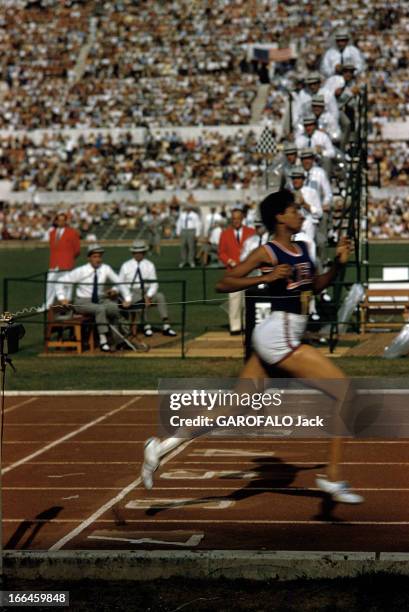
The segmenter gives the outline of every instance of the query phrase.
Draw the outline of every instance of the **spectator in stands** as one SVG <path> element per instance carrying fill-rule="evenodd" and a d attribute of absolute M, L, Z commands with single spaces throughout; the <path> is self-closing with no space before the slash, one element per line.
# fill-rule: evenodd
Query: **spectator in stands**
<path fill-rule="evenodd" d="M 283 148 L 283 153 L 276 156 L 268 172 L 267 181 L 268 189 L 271 191 L 277 191 L 285 188 L 289 188 L 291 180 L 290 175 L 291 170 L 297 162 L 297 146 L 291 142 L 285 142 Z"/>
<path fill-rule="evenodd" d="M 322 210 L 318 194 L 315 189 L 304 185 L 305 175 L 304 169 L 300 166 L 296 166 L 291 170 L 292 188 L 294 192 L 296 202 L 299 206 L 304 217 L 304 221 L 300 233 L 296 235 L 295 240 L 304 240 L 308 245 L 311 258 L 316 264 L 317 260 L 317 253 L 316 234 L 317 226 L 322 216 Z"/>
<path fill-rule="evenodd" d="M 315 154 L 313 148 L 305 148 L 300 151 L 300 157 L 305 175 L 304 185 L 312 188 L 317 191 L 322 209 L 326 212 L 330 212 L 332 206 L 333 196 L 331 186 L 326 173 L 324 169 L 315 163 Z"/>
<path fill-rule="evenodd" d="M 219 259 L 226 268 L 234 268 L 240 261 L 240 253 L 245 240 L 255 234 L 255 229 L 243 225 L 243 211 L 239 208 L 234 208 L 231 213 L 231 225 L 221 233 L 219 245 Z M 229 294 L 229 326 L 231 335 L 237 335 L 241 333 L 242 327 L 242 319 L 244 304 L 243 292 L 239 291 L 234 293 Z"/>
<path fill-rule="evenodd" d="M 312 148 L 317 156 L 318 156 L 324 169 L 329 177 L 331 176 L 332 160 L 335 156 L 335 149 L 328 135 L 317 128 L 317 120 L 315 115 L 309 115 L 303 118 L 304 133 L 296 137 L 296 144 L 298 149 Z"/>
<path fill-rule="evenodd" d="M 124 284 L 123 286 L 127 293 L 132 295 L 132 304 L 142 304 L 142 311 L 144 315 L 144 333 L 147 338 L 153 336 L 153 330 L 151 325 L 148 321 L 148 311 L 151 306 L 157 306 L 162 322 L 162 335 L 174 337 L 178 334 L 171 328 L 169 321 L 167 303 L 164 293 L 159 291 L 159 286 L 157 280 L 156 268 L 153 262 L 145 258 L 145 254 L 149 249 L 147 242 L 141 239 L 136 239 L 131 246 L 130 250 L 133 255 L 131 259 L 122 264 L 119 274 L 119 282 Z M 136 336 L 136 329 L 133 329 L 133 335 Z"/>
<path fill-rule="evenodd" d="M 60 277 L 67 271 L 71 270 L 74 266 L 75 260 L 80 254 L 80 238 L 78 232 L 68 225 L 67 213 L 58 213 L 53 226 L 49 233 L 49 244 L 50 250 L 49 267 L 47 275 L 46 297 L 46 301 L 41 310 L 48 309 L 55 302 L 57 282 Z"/>
<path fill-rule="evenodd" d="M 316 116 L 318 129 L 326 133 L 330 138 L 333 143 L 340 141 L 341 133 L 339 124 L 336 116 L 327 111 L 326 108 L 324 96 L 320 95 L 314 95 L 311 101 L 312 114 Z"/>
<path fill-rule="evenodd" d="M 74 303 L 75 311 L 81 314 L 89 314 L 95 316 L 100 348 L 104 352 L 110 352 L 111 348 L 108 342 L 108 335 L 110 330 L 114 344 L 121 343 L 123 339 L 116 331 L 119 321 L 119 307 L 117 302 L 112 299 L 116 297 L 118 292 L 114 289 L 109 290 L 108 294 L 109 300 L 105 296 L 105 286 L 107 282 L 115 284 L 119 283 L 119 278 L 109 265 L 102 262 L 104 249 L 97 244 L 93 244 L 88 247 L 87 253 L 88 257 L 88 263 L 62 275 L 57 286 L 57 297 L 60 303 L 64 305 L 68 304 L 66 284 L 76 285 L 76 290 Z M 132 300 L 131 295 L 126 286 L 119 286 L 119 291 L 123 298 L 122 307 L 129 308 Z"/>
<path fill-rule="evenodd" d="M 341 74 L 343 64 L 348 61 L 354 65 L 357 73 L 363 72 L 365 66 L 363 57 L 359 49 L 354 44 L 348 44 L 350 37 L 348 31 L 344 29 L 339 29 L 335 35 L 335 40 L 336 46 L 327 50 L 323 57 L 321 65 L 321 71 L 327 78 L 335 74 Z"/>
<path fill-rule="evenodd" d="M 300 93 L 301 102 L 297 107 L 297 111 L 294 117 L 295 125 L 301 123 L 304 116 L 312 114 L 312 98 L 317 95 L 320 95 L 324 97 L 325 107 L 329 114 L 333 116 L 336 122 L 338 119 L 338 107 L 334 96 L 330 89 L 324 85 L 322 85 L 322 77 L 319 72 L 314 71 L 308 74 L 305 80 L 306 86 L 302 93 L 302 99 Z"/>
<path fill-rule="evenodd" d="M 176 234 L 181 240 L 181 260 L 178 267 L 182 268 L 188 264 L 191 268 L 195 268 L 196 242 L 200 235 L 201 231 L 201 222 L 198 214 L 194 210 L 192 204 L 187 204 L 184 210 L 180 214 L 177 223 L 176 230 Z"/>

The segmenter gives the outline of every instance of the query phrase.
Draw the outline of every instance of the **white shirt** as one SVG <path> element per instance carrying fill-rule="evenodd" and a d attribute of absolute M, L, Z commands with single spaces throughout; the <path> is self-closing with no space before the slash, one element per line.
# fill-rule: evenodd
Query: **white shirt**
<path fill-rule="evenodd" d="M 55 240 L 56 242 L 59 241 L 64 233 L 65 229 L 64 227 L 61 228 L 57 227 L 56 229 L 55 236 Z"/>
<path fill-rule="evenodd" d="M 221 214 L 217 212 L 211 212 L 206 215 L 204 225 L 204 230 L 203 232 L 204 236 L 208 237 L 213 229 L 219 222 L 223 220 L 223 218 Z"/>
<path fill-rule="evenodd" d="M 300 135 L 296 137 L 296 145 L 298 149 L 309 148 L 313 148 L 317 153 L 329 158 L 335 157 L 335 150 L 333 145 L 328 135 L 321 131 L 316 128 L 310 139 L 306 134 Z"/>
<path fill-rule="evenodd" d="M 303 90 L 303 95 L 301 101 L 297 104 L 296 111 L 294 114 L 294 123 L 301 123 L 304 116 L 312 114 L 312 99 L 313 95 L 309 91 Z M 323 96 L 325 104 L 325 110 L 333 116 L 336 122 L 338 121 L 339 111 L 336 98 L 332 91 L 324 85 L 318 91 L 316 95 Z"/>
<path fill-rule="evenodd" d="M 223 228 L 219 226 L 216 226 L 210 233 L 209 240 L 210 244 L 214 246 L 218 247 L 220 241 L 220 237 L 223 230 Z"/>
<path fill-rule="evenodd" d="M 331 141 L 338 140 L 340 139 L 341 133 L 340 127 L 338 121 L 335 116 L 325 110 L 318 118 L 317 125 L 318 129 L 326 133 L 330 137 Z M 301 120 L 296 126 L 296 131 L 295 129 L 296 136 L 300 135 L 305 134 L 305 128 Z"/>
<path fill-rule="evenodd" d="M 62 275 L 57 286 L 56 291 L 58 300 L 66 299 L 67 289 L 63 284 L 76 284 L 76 298 L 85 299 L 92 299 L 95 270 L 97 271 L 97 280 L 99 297 L 102 297 L 104 286 L 107 282 L 115 284 L 119 282 L 119 277 L 108 264 L 102 263 L 98 268 L 94 268 L 89 262 Z M 125 301 L 131 301 L 131 295 L 125 286 L 120 286 L 119 290 Z"/>
<path fill-rule="evenodd" d="M 157 279 L 156 269 L 154 263 L 145 258 L 138 262 L 133 258 L 122 264 L 119 274 L 119 282 L 128 284 L 123 285 L 129 293 L 136 289 L 141 290 L 141 284 L 138 272 L 138 267 L 143 280 L 145 293 L 147 297 L 152 298 L 157 293 L 159 285 L 156 281 Z"/>
<path fill-rule="evenodd" d="M 309 171 L 305 171 L 306 176 L 304 183 L 304 187 L 308 187 L 312 188 L 316 190 L 320 199 L 322 206 L 331 206 L 333 198 L 332 189 L 325 170 L 321 167 L 314 164 Z"/>
<path fill-rule="evenodd" d="M 266 230 L 261 236 L 259 234 L 255 234 L 249 237 L 244 241 L 240 254 L 240 261 L 244 261 L 248 256 L 252 252 L 260 246 L 267 243 L 269 238 L 269 234 Z"/>
<path fill-rule="evenodd" d="M 321 210 L 317 192 L 309 187 L 303 186 L 300 191 L 305 202 L 311 206 L 311 212 L 303 208 L 301 210 L 304 220 L 300 232 L 293 236 L 293 240 L 297 240 L 306 241 L 312 261 L 315 262 L 316 252 L 316 246 L 315 241 L 316 229 L 319 219 L 322 215 L 322 208 Z"/>
<path fill-rule="evenodd" d="M 306 211 L 304 215 L 310 215 L 315 223 L 318 223 L 319 219 L 322 217 L 323 213 L 322 207 L 319 196 L 316 190 L 304 184 L 301 189 L 301 193 L 305 202 L 310 206 L 310 212 Z"/>
<path fill-rule="evenodd" d="M 180 236 L 182 230 L 188 229 L 191 230 L 195 230 L 196 237 L 199 237 L 201 232 L 201 222 L 198 214 L 194 211 L 183 211 L 180 215 L 177 221 L 176 228 L 176 232 L 177 236 Z"/>
<path fill-rule="evenodd" d="M 341 54 L 339 49 L 334 47 L 327 50 L 323 57 L 321 64 L 321 71 L 327 78 L 335 74 L 335 67 L 339 64 L 351 63 L 354 64 L 357 74 L 362 73 L 364 69 L 365 65 L 364 59 L 359 49 L 353 45 L 347 45 Z"/>
<path fill-rule="evenodd" d="M 322 89 L 324 89 L 328 91 L 335 97 L 335 91 L 338 89 L 343 89 L 345 86 L 345 79 L 340 75 L 333 75 L 326 80 Z"/>
<path fill-rule="evenodd" d="M 298 92 L 293 92 L 292 96 L 293 98 L 292 109 L 293 121 L 293 125 L 300 121 L 304 113 L 304 107 L 310 108 L 311 94 L 305 89 L 303 89 Z"/>
<path fill-rule="evenodd" d="M 341 135 L 341 131 L 337 117 L 325 110 L 318 118 L 318 129 L 327 133 L 331 140 L 332 141 L 336 141 L 340 139 Z"/>

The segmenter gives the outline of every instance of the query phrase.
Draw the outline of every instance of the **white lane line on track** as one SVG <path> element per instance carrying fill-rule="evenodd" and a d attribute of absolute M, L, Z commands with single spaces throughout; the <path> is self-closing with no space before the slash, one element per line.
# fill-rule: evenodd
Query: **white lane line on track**
<path fill-rule="evenodd" d="M 42 426 L 46 427 L 61 426 L 80 426 L 85 423 L 77 422 L 56 422 L 52 423 L 48 422 L 19 422 L 17 423 L 8 423 L 5 427 L 26 427 L 31 426 L 35 427 Z M 139 426 L 142 424 L 130 423 L 101 423 L 98 427 L 128 427 Z M 143 425 L 149 426 L 156 425 L 155 419 L 151 422 Z"/>
<path fill-rule="evenodd" d="M 59 550 L 68 542 L 78 535 L 90 525 L 99 519 L 99 517 L 109 510 L 117 503 L 121 501 L 127 495 L 142 483 L 141 477 L 138 477 L 126 487 L 116 496 L 110 500 L 85 520 L 80 523 L 76 528 L 71 531 L 49 548 L 50 551 Z M 186 448 L 193 440 L 189 440 L 177 448 L 163 459 L 161 466 L 167 463 Z"/>
<path fill-rule="evenodd" d="M 103 465 L 140 464 L 142 463 L 142 459 L 138 461 L 93 461 L 61 462 L 57 461 L 47 462 L 27 462 L 27 465 L 59 465 L 57 464 L 65 465 Z M 355 465 L 364 466 L 368 465 L 373 466 L 397 465 L 401 466 L 405 465 L 409 465 L 409 463 L 401 462 L 340 462 L 339 465 Z M 318 459 L 315 461 L 291 461 L 291 464 L 296 466 L 309 465 L 315 465 L 326 461 Z M 248 465 L 246 462 L 229 462 L 235 465 L 241 464 Z M 196 465 L 203 465 L 203 462 L 197 462 Z M 222 464 L 229 463 L 227 462 L 213 462 Z M 195 463 L 193 462 L 187 462 L 183 461 L 183 464 L 190 463 Z M 279 463 L 277 466 L 272 466 L 279 468 Z"/>
<path fill-rule="evenodd" d="M 110 444 L 114 445 L 117 444 L 138 444 L 140 441 L 128 440 L 89 440 L 79 440 L 77 441 L 69 441 L 65 443 L 70 444 L 101 444 L 105 445 Z M 30 444 L 49 443 L 54 442 L 51 440 L 27 440 L 23 441 L 17 440 L 9 440 L 4 442 L 4 444 Z M 85 430 L 81 427 L 78 432 Z"/>
<path fill-rule="evenodd" d="M 30 404 L 38 400 L 38 397 L 33 397 L 26 400 L 10 406 L 4 410 L 4 414 L 9 413 L 22 406 Z"/>
<path fill-rule="evenodd" d="M 6 391 L 6 396 L 12 397 L 25 396 L 54 396 L 58 397 L 63 396 L 128 396 L 132 395 L 151 396 L 155 396 L 159 394 L 158 390 L 146 389 L 117 390 L 61 390 L 46 391 L 42 390 L 12 391 Z M 409 389 L 405 388 L 385 389 L 358 389 L 357 392 L 362 395 L 372 395 L 380 393 L 387 395 L 405 395 L 409 394 Z M 285 391 L 287 395 L 320 395 L 322 392 L 317 389 L 306 388 L 304 389 L 288 389 Z"/>
<path fill-rule="evenodd" d="M 245 465 L 250 466 L 254 463 L 251 459 L 248 461 L 210 461 L 205 459 L 202 461 L 183 461 L 184 465 L 190 464 L 191 465 L 199 465 L 201 466 L 210 464 L 213 465 Z M 290 463 L 293 465 L 316 465 L 317 463 L 326 462 L 327 458 L 325 457 L 321 459 L 319 458 L 314 461 L 305 461 L 294 459 L 293 461 L 290 457 L 280 456 L 280 460 L 284 463 Z M 409 465 L 409 462 L 369 462 L 365 461 L 357 462 L 350 462 L 339 462 L 338 465 L 403 465 Z M 281 464 L 279 463 L 275 464 L 271 463 L 271 468 L 279 468 Z M 276 459 L 276 457 L 272 457 L 272 459 Z M 266 457 L 262 458 L 260 459 L 266 459 Z"/>
<path fill-rule="evenodd" d="M 135 389 L 133 390 L 65 390 L 61 391 L 57 390 L 49 391 L 38 390 L 30 391 L 6 391 L 6 397 L 32 396 L 45 397 L 61 397 L 65 396 L 69 397 L 76 396 L 80 397 L 84 396 L 154 396 L 158 395 L 158 390 L 145 390 Z"/>
<path fill-rule="evenodd" d="M 47 491 L 70 490 L 95 491 L 122 490 L 121 487 L 50 487 L 22 487 L 3 487 L 2 490 L 13 491 Z M 229 491 L 234 492 L 237 487 L 215 487 L 176 487 L 169 488 L 159 487 L 155 487 L 155 491 L 190 491 L 194 490 L 199 491 Z M 321 491 L 316 487 L 309 487 L 294 486 L 290 487 L 251 487 L 251 491 L 279 492 L 282 491 L 286 492 L 291 491 Z M 379 487 L 354 487 L 354 491 L 373 492 L 409 492 L 409 488 L 391 487 L 387 488 Z M 145 500 L 149 503 L 149 497 Z M 178 498 L 173 498 L 177 501 Z"/>
<path fill-rule="evenodd" d="M 409 521 L 352 521 L 346 520 L 341 522 L 336 520 L 332 521 L 294 520 L 287 520 L 239 519 L 225 519 L 227 520 L 219 519 L 184 519 L 180 520 L 174 519 L 158 519 L 155 517 L 151 519 L 127 520 L 127 524 L 136 523 L 148 523 L 152 524 L 163 523 L 189 523 L 230 524 L 232 523 L 237 524 L 277 524 L 282 525 L 286 524 L 290 525 L 294 524 L 323 526 L 328 525 L 348 526 L 355 525 L 390 526 L 409 525 Z M 115 523 L 115 519 L 109 522 Z"/>
<path fill-rule="evenodd" d="M 133 403 L 140 398 L 134 397 L 126 402 L 116 409 L 112 410 L 96 419 L 83 425 L 83 426 L 58 439 L 51 442 L 44 447 L 41 448 L 27 456 L 13 463 L 2 469 L 1 473 L 3 474 L 7 473 L 25 463 L 64 442 L 95 425 L 109 417 L 127 408 L 132 403 Z"/>
<path fill-rule="evenodd" d="M 65 465 L 63 466 L 70 465 L 141 465 L 142 460 L 137 461 L 48 461 L 28 462 L 24 465 L 30 466 L 37 465 Z"/>
<path fill-rule="evenodd" d="M 200 519 L 159 519 L 155 517 L 151 519 L 127 519 L 127 525 L 135 524 L 137 525 L 142 523 L 153 525 L 161 523 L 168 524 L 172 523 L 185 524 L 209 523 L 210 524 L 264 524 L 293 525 L 298 524 L 302 525 L 325 526 L 329 525 L 348 526 L 360 526 L 364 525 L 373 526 L 409 526 L 409 521 L 333 521 L 284 520 L 251 520 L 239 520 L 230 519 L 222 520 Z M 82 519 L 32 519 L 31 523 L 65 524 L 77 522 Z M 98 524 L 110 524 L 117 525 L 117 519 L 96 519 L 94 522 Z M 20 523 L 27 520 L 27 516 L 22 518 L 3 519 L 3 523 Z M 48 550 L 56 550 L 53 546 Z"/>

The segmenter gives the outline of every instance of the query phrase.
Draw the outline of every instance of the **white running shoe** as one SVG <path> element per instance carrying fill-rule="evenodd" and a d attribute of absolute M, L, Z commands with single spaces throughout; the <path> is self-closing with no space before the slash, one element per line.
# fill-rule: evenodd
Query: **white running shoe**
<path fill-rule="evenodd" d="M 144 462 L 142 466 L 141 473 L 141 477 L 144 485 L 147 490 L 151 490 L 153 486 L 153 475 L 155 471 L 156 471 L 160 464 L 160 454 L 159 456 L 160 443 L 159 439 L 155 437 L 151 437 L 145 442 L 144 451 Z"/>
<path fill-rule="evenodd" d="M 341 481 L 331 481 L 324 477 L 317 477 L 315 482 L 318 488 L 331 496 L 334 502 L 353 504 L 363 503 L 364 497 L 352 491 L 347 482 Z"/>

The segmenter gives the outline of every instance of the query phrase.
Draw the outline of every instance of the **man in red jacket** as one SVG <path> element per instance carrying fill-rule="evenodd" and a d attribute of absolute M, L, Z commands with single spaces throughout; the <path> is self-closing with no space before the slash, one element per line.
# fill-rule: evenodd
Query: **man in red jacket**
<path fill-rule="evenodd" d="M 221 262 L 228 268 L 234 268 L 240 261 L 240 254 L 244 241 L 255 233 L 254 229 L 243 225 L 244 216 L 242 210 L 238 208 L 232 209 L 231 225 L 222 232 L 219 243 L 218 255 Z M 239 292 L 229 293 L 229 322 L 231 335 L 237 335 L 241 333 L 242 327 L 242 317 L 244 305 L 244 292 L 238 291 Z"/>
<path fill-rule="evenodd" d="M 76 259 L 80 253 L 80 237 L 77 231 L 69 226 L 66 213 L 58 213 L 54 223 L 54 227 L 50 230 L 49 237 L 50 252 L 49 267 L 47 278 L 46 301 L 44 308 L 47 309 L 53 304 L 56 296 L 56 282 L 64 272 L 73 269 Z"/>

